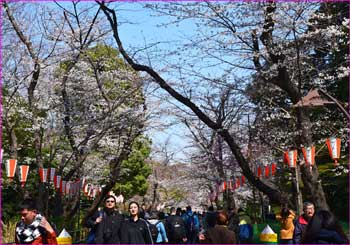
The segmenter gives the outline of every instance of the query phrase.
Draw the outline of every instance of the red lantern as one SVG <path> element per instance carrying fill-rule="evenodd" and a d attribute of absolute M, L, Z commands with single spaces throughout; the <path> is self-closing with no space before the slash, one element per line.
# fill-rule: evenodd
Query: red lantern
<path fill-rule="evenodd" d="M 264 167 L 265 171 L 265 178 L 269 178 L 270 174 L 269 169 L 270 171 L 270 167 L 268 165 Z"/>
<path fill-rule="evenodd" d="M 21 165 L 19 168 L 19 179 L 21 183 L 21 187 L 24 187 L 26 182 L 29 170 L 29 166 L 27 165 Z"/>
<path fill-rule="evenodd" d="M 285 152 L 284 155 L 285 162 L 287 162 L 289 167 L 291 168 L 295 168 L 296 167 L 297 157 L 297 150 L 290 150 L 292 151 Z"/>
<path fill-rule="evenodd" d="M 54 168 L 49 168 L 49 180 L 50 182 L 54 182 L 54 180 L 56 169 Z"/>
<path fill-rule="evenodd" d="M 39 173 L 40 179 L 42 183 L 46 183 L 47 182 L 47 178 L 48 170 L 47 168 L 39 168 Z"/>
<path fill-rule="evenodd" d="M 226 190 L 227 186 L 227 185 L 226 181 L 223 181 L 220 187 L 220 192 L 224 192 Z"/>
<path fill-rule="evenodd" d="M 11 181 L 12 181 L 15 174 L 16 169 L 17 165 L 17 160 L 15 159 L 10 159 L 6 161 L 6 166 L 5 164 L 7 176 L 10 180 Z"/>
<path fill-rule="evenodd" d="M 61 184 L 62 180 L 60 175 L 55 175 L 54 180 L 54 185 L 56 189 L 56 190 L 60 190 L 61 188 Z"/>
<path fill-rule="evenodd" d="M 314 166 L 315 162 L 315 146 L 310 146 L 312 147 L 308 147 L 304 148 L 303 146 L 302 150 L 306 165 L 310 165 L 310 167 Z"/>
<path fill-rule="evenodd" d="M 260 165 L 259 165 L 256 167 L 257 171 L 256 176 L 259 178 L 261 178 L 262 173 L 262 169 Z"/>
<path fill-rule="evenodd" d="M 327 138 L 326 142 L 330 155 L 331 158 L 335 161 L 334 164 L 336 166 L 338 165 L 338 161 L 340 157 L 341 141 L 341 139 L 339 138 L 332 137 L 328 139 Z"/>
<path fill-rule="evenodd" d="M 239 188 L 240 186 L 240 177 L 237 177 L 236 180 L 236 187 Z"/>
<path fill-rule="evenodd" d="M 276 163 L 272 163 L 270 166 L 271 168 L 271 172 L 272 176 L 274 176 L 276 171 Z"/>
<path fill-rule="evenodd" d="M 245 182 L 245 176 L 243 174 L 241 177 L 241 185 L 243 186 Z"/>
<path fill-rule="evenodd" d="M 233 189 L 232 182 L 232 180 L 229 180 L 228 183 L 228 189 L 231 190 Z"/>

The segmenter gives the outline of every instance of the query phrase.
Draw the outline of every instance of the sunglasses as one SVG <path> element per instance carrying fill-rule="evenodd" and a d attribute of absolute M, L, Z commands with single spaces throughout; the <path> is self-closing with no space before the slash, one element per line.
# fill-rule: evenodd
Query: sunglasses
<path fill-rule="evenodd" d="M 114 203 L 116 201 L 112 200 L 107 200 L 106 203 Z"/>

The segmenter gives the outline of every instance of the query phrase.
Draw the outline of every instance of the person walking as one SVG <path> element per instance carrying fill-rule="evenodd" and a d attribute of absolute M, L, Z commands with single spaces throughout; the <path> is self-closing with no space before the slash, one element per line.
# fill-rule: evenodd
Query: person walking
<path fill-rule="evenodd" d="M 185 225 L 187 241 L 188 244 L 195 244 L 197 241 L 197 237 L 199 230 L 199 221 L 198 216 L 193 213 L 192 210 L 191 206 L 187 206 L 186 208 L 186 212 L 184 213 L 182 218 L 183 218 Z"/>
<path fill-rule="evenodd" d="M 15 233 L 15 240 L 16 244 L 57 244 L 56 233 L 52 226 L 50 224 L 45 217 L 41 215 L 38 211 L 36 203 L 33 199 L 25 199 L 20 205 L 20 209 L 21 221 L 16 224 Z"/>
<path fill-rule="evenodd" d="M 171 207 L 170 210 L 170 215 L 166 218 L 166 222 L 165 223 L 167 232 L 169 239 L 169 243 L 172 244 L 181 244 L 187 242 L 187 240 L 185 226 L 183 219 L 178 215 L 177 216 L 175 207 Z"/>
<path fill-rule="evenodd" d="M 212 206 L 210 206 L 204 217 L 203 228 L 205 230 L 206 230 L 215 226 L 216 224 L 217 218 L 217 214 L 214 210 L 214 207 Z"/>
<path fill-rule="evenodd" d="M 124 222 L 125 226 L 123 230 L 122 237 L 122 243 L 125 244 L 153 244 L 152 236 L 147 223 L 146 220 L 143 219 L 139 217 L 140 208 L 138 203 L 134 201 L 129 202 L 129 211 L 130 215 L 129 218 Z"/>
<path fill-rule="evenodd" d="M 313 216 L 309 222 L 302 236 L 301 243 L 310 244 L 349 244 L 349 239 L 345 234 L 341 226 L 335 217 L 330 211 L 326 210 L 318 210 Z"/>
<path fill-rule="evenodd" d="M 228 224 L 228 217 L 226 213 L 222 211 L 221 211 L 217 213 L 216 218 L 216 225 L 213 227 L 209 227 L 204 233 L 199 235 L 199 239 L 201 243 L 208 244 L 234 244 L 236 243 L 236 239 L 235 234 L 233 231 L 229 230 L 227 226 Z"/>
<path fill-rule="evenodd" d="M 150 219 L 146 221 L 149 223 L 149 227 L 151 232 L 152 238 L 155 243 L 168 243 L 168 238 L 167 236 L 165 227 L 163 223 L 159 218 L 159 214 L 155 212 L 150 216 Z"/>
<path fill-rule="evenodd" d="M 295 213 L 291 210 L 286 207 L 283 207 L 280 213 L 276 215 L 276 220 L 278 220 L 279 221 L 281 225 L 280 234 L 280 243 L 283 244 L 293 244 L 293 240 L 294 224 L 293 222 L 295 217 Z"/>
<path fill-rule="evenodd" d="M 305 229 L 308 223 L 311 219 L 313 216 L 315 212 L 315 208 L 313 203 L 307 201 L 303 203 L 303 214 L 297 218 L 297 219 L 294 223 L 293 241 L 294 244 L 299 244 L 301 241 L 302 236 Z"/>
<path fill-rule="evenodd" d="M 97 244 L 116 244 L 121 243 L 121 236 L 123 224 L 124 220 L 122 216 L 116 209 L 116 198 L 112 195 L 108 195 L 104 200 L 104 207 L 102 211 L 98 211 L 92 219 L 96 228 L 96 236 L 95 240 Z"/>

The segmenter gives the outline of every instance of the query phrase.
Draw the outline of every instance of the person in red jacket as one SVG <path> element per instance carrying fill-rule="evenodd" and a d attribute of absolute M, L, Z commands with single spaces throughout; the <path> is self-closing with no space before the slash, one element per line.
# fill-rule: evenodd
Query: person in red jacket
<path fill-rule="evenodd" d="M 15 236 L 15 242 L 18 244 L 57 244 L 56 235 L 55 231 L 45 217 L 39 214 L 35 201 L 31 199 L 26 199 L 20 204 L 20 209 L 21 221 L 17 223 L 16 227 Z"/>

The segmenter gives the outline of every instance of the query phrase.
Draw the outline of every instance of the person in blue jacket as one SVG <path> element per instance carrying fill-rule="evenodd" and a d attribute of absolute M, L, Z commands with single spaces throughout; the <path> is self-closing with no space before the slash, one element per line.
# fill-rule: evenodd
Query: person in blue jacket
<path fill-rule="evenodd" d="M 198 243 L 198 236 L 200 228 L 199 220 L 197 215 L 192 212 L 192 210 L 191 206 L 187 206 L 186 208 L 186 212 L 184 213 L 182 217 L 184 221 L 185 225 L 187 241 L 188 244 L 193 244 Z"/>
<path fill-rule="evenodd" d="M 157 230 L 157 236 L 158 237 L 154 238 L 155 243 L 168 243 L 168 238 L 167 236 L 165 227 L 162 221 L 160 220 L 159 219 L 159 215 L 157 212 L 153 212 L 155 213 L 152 213 L 150 218 L 148 221 L 150 225 L 155 225 L 155 226 Z M 152 231 L 151 232 L 152 234 Z"/>

